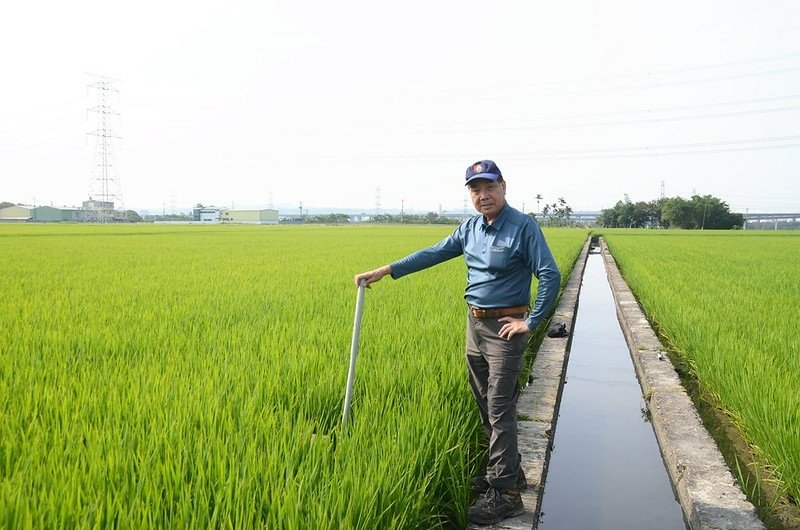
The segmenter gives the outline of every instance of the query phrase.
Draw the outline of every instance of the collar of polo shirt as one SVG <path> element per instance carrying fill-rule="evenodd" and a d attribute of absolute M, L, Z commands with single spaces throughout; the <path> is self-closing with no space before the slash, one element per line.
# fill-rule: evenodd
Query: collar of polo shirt
<path fill-rule="evenodd" d="M 507 202 L 500 210 L 497 215 L 493 220 L 492 223 L 488 223 L 485 216 L 482 215 L 480 223 L 484 230 L 490 227 L 494 229 L 499 230 L 502 226 L 507 216 L 509 210 Z"/>

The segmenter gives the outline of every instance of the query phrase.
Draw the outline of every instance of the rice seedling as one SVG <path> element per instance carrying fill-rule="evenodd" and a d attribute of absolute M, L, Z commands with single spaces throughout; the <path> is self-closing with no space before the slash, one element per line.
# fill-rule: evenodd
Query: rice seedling
<path fill-rule="evenodd" d="M 384 282 L 367 295 L 354 399 L 348 432 L 339 432 L 355 297 L 353 274 L 435 242 L 450 231 L 448 227 L 395 227 L 75 226 L 0 226 L 0 447 L 0 528 L 62 527 L 413 528 L 463 526 L 469 497 L 468 480 L 482 457 L 480 424 L 468 388 L 463 360 L 464 266 L 460 259 L 398 281 Z M 546 233 L 565 278 L 587 233 L 555 229 Z"/>

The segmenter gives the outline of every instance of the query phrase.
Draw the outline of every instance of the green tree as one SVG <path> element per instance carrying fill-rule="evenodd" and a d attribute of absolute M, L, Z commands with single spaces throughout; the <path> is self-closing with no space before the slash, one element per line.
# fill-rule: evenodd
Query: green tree
<path fill-rule="evenodd" d="M 134 210 L 126 210 L 124 213 L 124 218 L 126 222 L 138 223 L 143 221 L 142 217 Z"/>
<path fill-rule="evenodd" d="M 695 195 L 691 200 L 692 208 L 694 212 L 694 222 L 695 228 L 706 229 L 729 229 L 743 226 L 744 221 L 744 217 L 740 214 L 731 213 L 727 204 L 719 199 L 710 195 L 699 196 Z"/>
<path fill-rule="evenodd" d="M 540 224 L 548 226 L 568 226 L 572 223 L 571 216 L 573 209 L 568 204 L 564 198 L 560 197 L 557 201 L 551 204 L 545 204 L 541 212 L 542 216 L 540 221 L 539 219 Z"/>
<path fill-rule="evenodd" d="M 695 223 L 696 219 L 693 205 L 688 201 L 680 197 L 673 197 L 664 202 L 662 208 L 661 217 L 663 225 L 667 228 L 678 228 L 691 229 L 698 228 Z"/>
<path fill-rule="evenodd" d="M 657 201 L 651 201 L 647 202 L 643 201 L 639 201 L 633 204 L 632 221 L 633 226 L 640 228 L 650 228 L 660 226 L 661 216 Z"/>
<path fill-rule="evenodd" d="M 598 218 L 598 224 L 608 227 L 622 227 L 627 228 L 644 226 L 637 224 L 637 217 L 644 216 L 641 212 L 637 214 L 637 210 L 635 205 L 631 203 L 629 198 L 626 194 L 623 201 L 618 201 L 613 208 L 601 210 L 601 214 Z"/>
<path fill-rule="evenodd" d="M 647 202 L 643 201 L 632 203 L 626 195 L 624 201 L 618 201 L 614 207 L 602 210 L 597 222 L 600 226 L 611 227 L 628 227 L 635 228 L 652 227 L 694 229 L 729 229 L 741 227 L 745 220 L 741 214 L 731 213 L 727 204 L 719 199 L 710 195 L 694 196 L 688 200 L 679 197 L 663 198 Z"/>

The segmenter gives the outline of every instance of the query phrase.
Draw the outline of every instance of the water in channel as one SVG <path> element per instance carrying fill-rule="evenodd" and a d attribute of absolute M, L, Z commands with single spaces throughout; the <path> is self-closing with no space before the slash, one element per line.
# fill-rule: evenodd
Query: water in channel
<path fill-rule="evenodd" d="M 566 377 L 555 434 L 554 446 L 546 479 L 538 528 L 545 530 L 600 529 L 639 530 L 686 529 L 681 509 L 673 493 L 652 428 L 644 411 L 643 399 L 624 337 L 616 316 L 615 307 L 602 256 L 594 251 L 589 254 L 584 274 Z"/>

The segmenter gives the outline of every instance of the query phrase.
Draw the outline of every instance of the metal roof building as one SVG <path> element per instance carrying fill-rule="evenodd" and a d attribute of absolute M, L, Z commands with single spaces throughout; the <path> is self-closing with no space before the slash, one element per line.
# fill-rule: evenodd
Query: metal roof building
<path fill-rule="evenodd" d="M 32 212 L 33 208 L 29 207 L 16 205 L 0 209 L 0 222 L 23 222 L 30 221 L 32 217 Z"/>
<path fill-rule="evenodd" d="M 78 222 L 83 222 L 87 220 L 87 211 L 81 208 L 68 207 L 41 206 L 35 207 L 16 205 L 0 209 L 0 222 L 61 222 L 65 221 Z"/>
<path fill-rule="evenodd" d="M 273 209 L 251 210 L 226 210 L 220 210 L 219 220 L 223 222 L 253 224 L 279 224 L 278 211 Z"/>
<path fill-rule="evenodd" d="M 41 222 L 59 222 L 66 221 L 81 222 L 86 220 L 86 211 L 82 209 L 76 208 L 45 206 L 41 206 L 32 209 L 32 221 Z"/>

